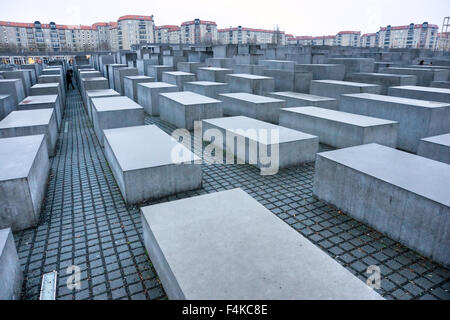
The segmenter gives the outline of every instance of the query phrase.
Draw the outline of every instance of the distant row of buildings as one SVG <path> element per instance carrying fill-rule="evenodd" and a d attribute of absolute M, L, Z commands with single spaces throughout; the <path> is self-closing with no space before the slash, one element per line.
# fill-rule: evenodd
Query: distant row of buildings
<path fill-rule="evenodd" d="M 316 37 L 304 36 L 295 36 L 287 34 L 283 31 L 250 28 L 239 26 L 234 28 L 218 29 L 216 22 L 197 19 L 184 22 L 179 26 L 175 25 L 155 26 L 153 16 L 131 15 L 121 16 L 116 22 L 102 22 L 96 23 L 91 26 L 80 26 L 62 25 L 51 22 L 47 24 L 43 24 L 38 21 L 31 23 L 24 23 L 0 21 L 0 50 L 5 51 L 58 52 L 77 51 L 82 52 L 102 50 L 128 50 L 135 44 L 165 43 L 176 44 L 258 44 L 272 43 L 281 44 L 354 46 L 363 47 L 410 48 L 436 48 L 438 43 L 438 26 L 426 23 L 422 24 L 396 27 L 388 26 L 373 34 L 362 34 L 358 31 L 341 31 L 337 35 Z"/>
<path fill-rule="evenodd" d="M 359 31 L 342 31 L 334 35 L 314 37 L 308 36 L 299 36 L 287 35 L 287 44 L 315 45 L 333 45 L 342 46 L 365 47 L 396 48 L 415 48 L 438 49 L 440 42 L 439 26 L 425 22 L 421 24 L 410 23 L 410 25 L 400 26 L 393 26 L 381 27 L 379 31 L 375 33 L 371 33 L 363 34 Z"/>

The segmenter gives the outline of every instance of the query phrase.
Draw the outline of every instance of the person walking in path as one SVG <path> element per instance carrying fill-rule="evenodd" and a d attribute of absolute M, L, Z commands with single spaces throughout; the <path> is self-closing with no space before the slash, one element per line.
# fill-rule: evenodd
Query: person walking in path
<path fill-rule="evenodd" d="M 71 89 L 75 89 L 73 84 L 72 81 L 72 77 L 69 69 L 66 73 L 66 79 L 67 87 L 69 90 L 69 85 L 73 88 Z"/>

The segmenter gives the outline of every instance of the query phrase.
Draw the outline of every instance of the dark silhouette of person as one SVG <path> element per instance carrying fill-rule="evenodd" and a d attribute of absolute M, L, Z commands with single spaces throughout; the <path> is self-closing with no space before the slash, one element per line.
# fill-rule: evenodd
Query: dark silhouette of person
<path fill-rule="evenodd" d="M 71 89 L 75 89 L 73 84 L 72 81 L 72 76 L 70 71 L 72 70 L 68 70 L 66 73 L 66 79 L 67 87 L 69 90 L 69 85 L 73 88 Z"/>
<path fill-rule="evenodd" d="M 424 60 L 420 60 L 419 65 L 424 65 Z"/>

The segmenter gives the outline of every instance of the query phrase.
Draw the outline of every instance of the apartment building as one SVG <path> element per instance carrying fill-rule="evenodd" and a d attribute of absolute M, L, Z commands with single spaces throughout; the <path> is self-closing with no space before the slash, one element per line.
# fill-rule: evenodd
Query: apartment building
<path fill-rule="evenodd" d="M 287 44 L 300 45 L 304 45 L 304 46 L 308 45 L 312 45 L 313 41 L 313 37 L 311 36 L 292 36 L 287 38 L 286 40 Z"/>
<path fill-rule="evenodd" d="M 181 43 L 181 29 L 179 26 L 173 25 L 162 25 L 164 26 L 159 26 L 155 27 L 155 42 L 158 43 L 164 43 L 177 44 Z"/>
<path fill-rule="evenodd" d="M 338 32 L 335 38 L 335 45 L 340 46 L 347 46 L 356 47 L 360 45 L 360 38 L 361 32 L 359 31 L 341 31 L 339 32 Z"/>
<path fill-rule="evenodd" d="M 335 35 L 328 35 L 326 36 L 322 36 L 312 37 L 312 44 L 315 45 L 324 45 L 331 46 L 335 45 L 335 41 L 336 37 Z"/>
<path fill-rule="evenodd" d="M 377 33 L 365 33 L 367 34 L 363 34 L 360 39 L 360 43 L 359 46 L 362 47 L 376 47 L 378 42 L 377 39 L 378 36 Z"/>
<path fill-rule="evenodd" d="M 378 46 L 386 48 L 421 48 L 434 49 L 437 44 L 438 26 L 425 22 L 421 24 L 417 24 L 411 23 L 410 25 L 400 26 L 393 26 L 381 27 L 378 33 Z"/>
<path fill-rule="evenodd" d="M 183 22 L 180 29 L 181 37 L 181 43 L 186 44 L 216 44 L 218 40 L 217 24 L 212 21 L 208 21 L 197 19 L 193 19 L 195 20 Z"/>
<path fill-rule="evenodd" d="M 119 18 L 117 22 L 118 24 L 118 44 L 119 50 L 130 50 L 132 44 L 139 44 L 154 43 L 154 27 L 153 16 L 131 15 L 127 15 Z"/>
<path fill-rule="evenodd" d="M 263 44 L 276 43 L 284 45 L 286 44 L 286 35 L 284 31 L 271 30 L 261 29 L 257 29 L 238 26 L 239 27 L 231 28 L 233 27 L 218 30 L 218 39 L 221 44 Z"/>

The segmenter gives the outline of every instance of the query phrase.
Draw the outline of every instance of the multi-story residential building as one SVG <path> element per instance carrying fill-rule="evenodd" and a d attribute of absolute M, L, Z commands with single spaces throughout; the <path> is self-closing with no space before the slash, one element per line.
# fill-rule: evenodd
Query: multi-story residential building
<path fill-rule="evenodd" d="M 331 46 L 335 45 L 335 41 L 336 37 L 335 35 L 326 35 L 328 36 L 323 36 L 313 37 L 312 40 L 312 44 L 315 45 L 324 45 Z"/>
<path fill-rule="evenodd" d="M 206 21 L 198 19 L 193 19 L 195 20 L 183 22 L 181 25 L 181 42 L 185 44 L 213 44 L 217 43 L 218 38 L 217 29 L 217 24 L 212 21 Z"/>
<path fill-rule="evenodd" d="M 118 42 L 119 50 L 131 50 L 131 45 L 136 44 L 154 43 L 154 27 L 153 16 L 131 15 L 127 15 L 119 18 L 117 22 L 118 22 Z"/>
<path fill-rule="evenodd" d="M 179 26 L 171 25 L 165 25 L 163 26 L 159 26 L 155 27 L 155 42 L 158 43 L 164 43 L 177 44 L 181 43 L 181 29 Z"/>
<path fill-rule="evenodd" d="M 359 31 L 342 31 L 337 33 L 335 40 L 335 45 L 340 46 L 349 46 L 356 47 L 360 45 L 360 38 L 361 32 Z"/>
<path fill-rule="evenodd" d="M 286 34 L 287 40 L 286 38 L 287 44 L 304 45 L 304 46 L 308 45 L 312 45 L 313 41 L 313 37 L 311 36 L 297 36 L 287 37 L 287 35 Z"/>
<path fill-rule="evenodd" d="M 362 47 L 376 47 L 377 45 L 377 34 L 375 33 L 366 33 L 368 34 L 363 34 L 360 39 L 360 43 L 359 46 Z"/>
<path fill-rule="evenodd" d="M 438 32 L 438 26 L 425 22 L 422 24 L 417 24 L 411 23 L 410 25 L 402 26 L 393 26 L 381 27 L 379 31 L 379 47 L 390 48 L 425 48 L 432 49 L 436 47 L 437 36 Z"/>
<path fill-rule="evenodd" d="M 260 29 L 248 28 L 240 26 L 234 28 L 218 29 L 218 36 L 220 44 L 260 44 L 277 43 L 282 45 L 286 44 L 286 35 L 284 31 L 272 30 Z"/>

